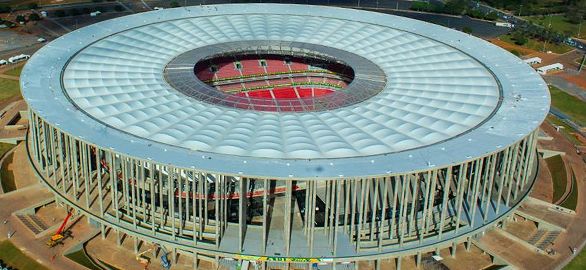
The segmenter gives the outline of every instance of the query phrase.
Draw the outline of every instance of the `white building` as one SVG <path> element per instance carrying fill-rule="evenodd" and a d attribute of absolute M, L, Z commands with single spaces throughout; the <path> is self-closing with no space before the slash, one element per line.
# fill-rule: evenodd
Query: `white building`
<path fill-rule="evenodd" d="M 538 57 L 531 57 L 533 58 L 524 59 L 523 61 L 528 64 L 530 65 L 539 64 L 542 62 L 542 59 Z"/>
<path fill-rule="evenodd" d="M 8 59 L 8 62 L 13 63 L 15 63 L 26 60 L 30 58 L 30 55 L 21 54 L 19 55 L 13 56 Z"/>
<path fill-rule="evenodd" d="M 560 63 L 555 63 L 553 64 L 544 66 L 536 69 L 539 74 L 544 75 L 548 73 L 550 71 L 559 70 L 563 70 L 564 68 L 564 66 Z"/>

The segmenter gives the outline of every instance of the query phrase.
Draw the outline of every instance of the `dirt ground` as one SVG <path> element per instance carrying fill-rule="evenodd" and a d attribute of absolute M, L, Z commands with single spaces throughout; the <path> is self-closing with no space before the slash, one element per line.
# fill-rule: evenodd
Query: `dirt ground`
<path fill-rule="evenodd" d="M 502 48 L 510 51 L 515 50 L 519 52 L 524 57 L 522 58 L 538 57 L 542 59 L 542 63 L 534 66 L 534 67 L 538 67 L 556 63 L 564 64 L 565 70 L 561 72 L 547 74 L 558 76 L 573 84 L 574 84 L 582 88 L 586 91 L 586 68 L 581 72 L 577 72 L 579 65 L 576 61 L 576 59 L 581 59 L 584 54 L 577 50 L 570 51 L 564 54 L 546 53 L 537 51 L 513 44 L 505 42 L 497 38 L 488 40 L 488 41 Z"/>
<path fill-rule="evenodd" d="M 514 50 L 518 51 L 521 55 L 528 55 L 541 54 L 545 54 L 520 46 L 519 46 L 505 42 L 497 38 L 492 38 L 494 39 L 489 39 L 488 41 L 502 48 L 511 51 L 509 50 Z"/>
<path fill-rule="evenodd" d="M 515 222 L 508 222 L 504 230 L 519 238 L 523 240 L 528 241 L 531 237 L 537 230 L 537 227 L 534 221 L 526 220 L 525 219 L 519 216 L 515 216 L 515 217 L 517 221 Z"/>
<path fill-rule="evenodd" d="M 536 182 L 531 192 L 530 196 L 534 198 L 548 202 L 553 204 L 553 184 L 550 172 L 545 161 L 540 158 L 539 161 L 539 169 Z"/>

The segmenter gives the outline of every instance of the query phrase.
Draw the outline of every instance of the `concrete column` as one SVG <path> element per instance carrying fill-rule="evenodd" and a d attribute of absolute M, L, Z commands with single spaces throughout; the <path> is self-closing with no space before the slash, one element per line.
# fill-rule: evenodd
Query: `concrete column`
<path fill-rule="evenodd" d="M 196 270 L 198 269 L 198 253 L 194 251 L 193 254 L 193 268 Z"/>
<path fill-rule="evenodd" d="M 138 238 L 137 237 L 133 237 L 133 243 L 134 253 L 137 254 L 139 250 L 138 246 L 139 242 Z"/>
<path fill-rule="evenodd" d="M 118 246 L 120 246 L 122 242 L 121 241 L 120 231 L 116 229 L 116 242 Z"/>
<path fill-rule="evenodd" d="M 454 259 L 456 256 L 457 245 L 456 242 L 453 242 L 452 244 L 451 251 L 451 255 Z"/>

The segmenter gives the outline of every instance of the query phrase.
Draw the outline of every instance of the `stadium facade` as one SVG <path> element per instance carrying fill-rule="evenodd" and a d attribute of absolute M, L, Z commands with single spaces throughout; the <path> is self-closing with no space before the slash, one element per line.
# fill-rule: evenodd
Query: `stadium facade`
<path fill-rule="evenodd" d="M 228 259 L 258 261 L 265 266 L 304 267 L 317 263 L 346 268 L 366 259 L 380 264 L 380 259 L 420 255 L 466 242 L 507 218 L 529 193 L 537 171 L 536 143 L 537 129 L 548 112 L 550 99 L 545 82 L 527 65 L 509 53 L 475 37 L 451 29 L 401 17 L 341 8 L 270 4 L 235 4 L 170 9 L 127 16 L 98 23 L 72 32 L 46 45 L 31 58 L 21 75 L 21 88 L 30 110 L 29 154 L 40 179 L 55 195 L 58 201 L 83 213 L 105 233 L 109 228 L 119 239 L 125 234 L 138 241 L 163 245 L 174 253 L 189 254 L 196 260 L 222 261 Z"/>

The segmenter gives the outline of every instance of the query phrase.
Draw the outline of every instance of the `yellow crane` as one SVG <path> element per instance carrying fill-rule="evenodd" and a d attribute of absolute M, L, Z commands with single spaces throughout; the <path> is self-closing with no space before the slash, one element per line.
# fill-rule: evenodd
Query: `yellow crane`
<path fill-rule="evenodd" d="M 71 232 L 69 230 L 65 230 L 65 225 L 66 227 L 67 222 L 73 214 L 73 210 L 69 210 L 68 214 L 55 234 L 51 236 L 52 237 L 48 240 L 47 244 L 49 247 L 53 247 L 59 244 L 63 244 L 62 241 L 67 237 L 71 236 Z"/>

